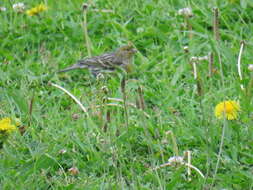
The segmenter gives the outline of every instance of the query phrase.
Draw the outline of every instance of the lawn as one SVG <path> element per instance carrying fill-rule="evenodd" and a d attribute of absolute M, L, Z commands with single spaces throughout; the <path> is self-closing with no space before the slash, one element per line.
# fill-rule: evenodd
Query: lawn
<path fill-rule="evenodd" d="M 24 0 L 25 9 L 13 9 L 14 0 L 3 0 L 0 4 L 0 155 L 0 189 L 6 190 L 85 189 L 191 189 L 244 190 L 253 189 L 253 73 L 250 68 L 253 61 L 253 3 L 249 0 L 208 0 L 204 1 L 166 0 L 99 0 L 89 1 L 85 16 L 81 0 L 66 0 L 54 1 Z M 120 47 L 130 43 L 138 50 L 130 73 L 120 70 L 94 78 L 87 69 L 74 70 L 64 73 L 57 72 L 88 56 L 90 51 L 92 56 L 113 51 Z M 8 133 L 1 128 L 4 118 L 11 118 L 12 125 L 18 129 Z M 46 9 L 32 16 L 25 11 L 44 3 Z M 83 105 L 79 104 L 58 86 L 70 92 Z M 220 110 L 215 106 L 221 103 Z M 84 35 L 86 27 L 88 34 Z"/>

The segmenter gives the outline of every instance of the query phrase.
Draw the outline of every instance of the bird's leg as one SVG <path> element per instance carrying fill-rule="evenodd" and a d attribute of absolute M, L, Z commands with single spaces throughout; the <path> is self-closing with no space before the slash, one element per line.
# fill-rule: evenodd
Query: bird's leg
<path fill-rule="evenodd" d="M 93 77 L 98 78 L 99 74 L 100 74 L 100 70 L 96 68 L 91 68 L 89 69 L 91 73 L 93 76 Z"/>

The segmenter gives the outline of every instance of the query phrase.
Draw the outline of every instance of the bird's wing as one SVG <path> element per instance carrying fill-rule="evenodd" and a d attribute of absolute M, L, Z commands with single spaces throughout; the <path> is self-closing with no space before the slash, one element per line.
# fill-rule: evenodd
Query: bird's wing
<path fill-rule="evenodd" d="M 104 54 L 99 56 L 95 56 L 90 58 L 87 58 L 80 60 L 75 64 L 65 69 L 58 71 L 61 72 L 65 72 L 70 70 L 86 68 L 89 68 L 90 70 L 98 72 L 100 70 L 112 70 L 116 67 L 124 63 L 117 59 L 117 56 L 115 56 L 115 53 L 106 53 Z"/>
<path fill-rule="evenodd" d="M 81 66 L 85 66 L 91 68 L 98 68 L 111 69 L 117 65 L 119 65 L 121 64 L 117 62 L 115 58 L 115 54 L 113 53 L 107 53 L 102 55 L 89 58 L 87 58 L 83 60 L 79 60 L 78 63 Z"/>

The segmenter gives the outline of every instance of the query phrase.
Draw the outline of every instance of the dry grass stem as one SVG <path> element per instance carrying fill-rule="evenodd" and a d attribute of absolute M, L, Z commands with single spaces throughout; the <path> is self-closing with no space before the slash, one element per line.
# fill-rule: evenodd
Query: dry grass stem
<path fill-rule="evenodd" d="M 209 77 L 213 76 L 212 75 L 213 69 L 214 59 L 214 55 L 212 51 L 209 56 Z"/>
<path fill-rule="evenodd" d="M 196 167 L 190 164 L 184 162 L 183 161 L 181 165 L 186 166 L 194 170 L 203 178 L 205 178 L 203 173 Z M 152 171 L 163 168 L 163 167 L 172 166 L 173 166 L 173 164 L 169 162 L 166 163 L 161 165 L 154 168 L 152 168 Z"/>
<path fill-rule="evenodd" d="M 123 77 L 121 83 L 121 91 L 123 95 L 123 101 L 124 107 L 125 119 L 126 125 L 128 128 L 128 117 L 127 102 L 126 87 L 126 79 L 127 78 Z"/>
<path fill-rule="evenodd" d="M 187 157 L 187 164 L 190 165 L 191 165 L 191 151 L 185 151 L 185 157 Z M 187 166 L 187 169 L 188 181 L 191 181 L 191 176 L 190 178 L 191 174 L 191 167 Z"/>
<path fill-rule="evenodd" d="M 220 40 L 219 27 L 219 12 L 218 8 L 213 8 L 213 27 L 214 37 L 216 41 Z"/>
<path fill-rule="evenodd" d="M 84 32 L 85 42 L 89 58 L 90 56 L 91 58 L 91 47 L 90 40 L 88 35 L 87 22 L 87 16 L 88 4 L 84 3 L 83 6 L 83 26 Z"/>
<path fill-rule="evenodd" d="M 58 85 L 53 83 L 49 83 L 49 85 L 53 86 L 61 90 L 70 96 L 80 107 L 87 116 L 88 116 L 88 113 L 86 109 L 78 99 L 72 94 L 64 88 Z"/>
<path fill-rule="evenodd" d="M 190 164 L 186 163 L 184 163 L 184 165 L 194 170 L 203 178 L 205 178 L 202 172 L 196 167 Z"/>
<path fill-rule="evenodd" d="M 33 90 L 33 94 L 31 99 L 29 103 L 29 120 L 31 121 L 32 114 L 33 108 L 34 98 L 35 94 Z"/>
<path fill-rule="evenodd" d="M 237 66 L 238 74 L 241 82 L 243 80 L 242 76 L 241 67 L 241 61 L 242 53 L 244 48 L 245 42 L 243 41 L 242 40 L 239 53 L 238 58 Z M 243 91 L 244 89 L 244 88 L 242 84 L 240 86 Z"/>
<path fill-rule="evenodd" d="M 114 13 L 114 11 L 113 10 L 101 9 L 92 9 L 91 11 L 97 12 L 108 13 Z"/>
<path fill-rule="evenodd" d="M 142 110 L 146 109 L 145 108 L 145 101 L 143 95 L 143 90 L 141 86 L 139 86 L 138 89 L 138 93 L 140 102 L 138 103 L 141 105 L 139 105 Z"/>
<path fill-rule="evenodd" d="M 223 148 L 225 133 L 226 125 L 226 121 L 224 121 L 224 125 L 223 125 L 221 138 L 220 143 L 218 155 L 218 157 L 214 173 L 213 179 L 211 185 L 211 187 L 213 187 L 216 177 L 218 171 L 219 165 L 221 158 L 221 156 Z"/>

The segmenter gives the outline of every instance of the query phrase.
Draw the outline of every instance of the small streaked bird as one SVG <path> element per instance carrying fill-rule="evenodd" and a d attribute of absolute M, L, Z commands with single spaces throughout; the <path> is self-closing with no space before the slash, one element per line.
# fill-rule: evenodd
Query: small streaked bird
<path fill-rule="evenodd" d="M 83 59 L 78 61 L 77 63 L 65 69 L 58 71 L 60 72 L 64 72 L 76 69 L 79 69 L 88 68 L 93 75 L 96 76 L 100 73 L 104 71 L 112 71 L 119 67 L 123 68 L 127 71 L 130 64 L 131 65 L 133 57 L 137 50 L 130 45 L 126 45 L 119 48 L 114 52 L 110 53 L 106 53 L 101 55 Z"/>

